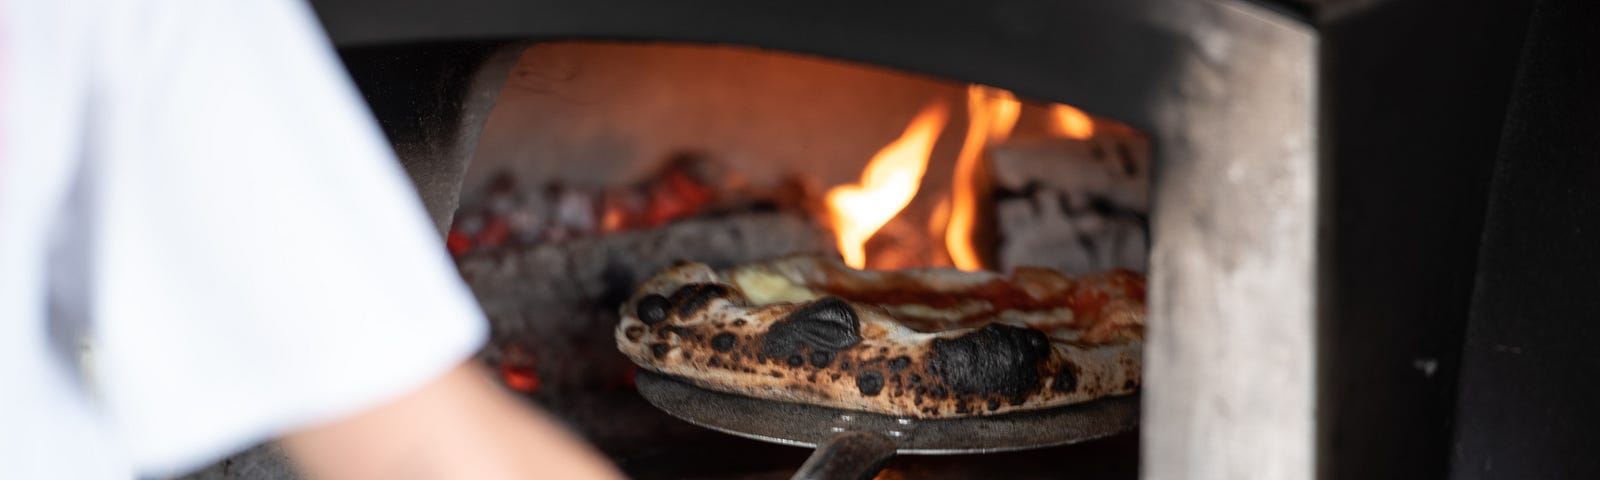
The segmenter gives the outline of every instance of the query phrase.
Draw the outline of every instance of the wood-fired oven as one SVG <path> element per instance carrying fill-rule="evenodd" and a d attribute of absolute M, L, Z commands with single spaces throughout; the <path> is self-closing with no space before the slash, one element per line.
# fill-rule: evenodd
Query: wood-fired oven
<path fill-rule="evenodd" d="M 1398 0 L 1036 0 L 880 2 L 779 2 L 595 0 L 320 0 L 312 2 L 494 325 L 494 341 L 482 355 L 515 389 L 564 418 L 639 478 L 782 478 L 806 453 L 708 433 L 655 411 L 631 393 L 631 366 L 610 344 L 617 306 L 646 275 L 678 258 L 727 264 L 798 252 L 848 253 L 823 198 L 832 187 L 855 182 L 886 143 L 911 134 L 932 108 L 943 115 L 918 168 L 921 190 L 859 246 L 877 267 L 954 266 L 1001 268 L 1037 261 L 1067 271 L 1121 267 L 1148 272 L 1150 304 L 1139 432 L 1075 446 L 988 456 L 898 459 L 881 478 L 1300 478 L 1439 477 L 1480 459 L 1452 449 L 1461 359 L 1496 155 L 1532 7 L 1517 2 Z M 948 242 L 965 209 L 967 248 Z"/>

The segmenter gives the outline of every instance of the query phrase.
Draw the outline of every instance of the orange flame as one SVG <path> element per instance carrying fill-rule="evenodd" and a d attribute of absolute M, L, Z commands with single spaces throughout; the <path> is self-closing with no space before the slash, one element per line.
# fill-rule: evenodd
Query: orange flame
<path fill-rule="evenodd" d="M 1053 104 L 1051 108 L 1052 122 L 1052 131 L 1057 135 L 1068 138 L 1083 140 L 1093 136 L 1095 128 L 1093 121 L 1087 114 L 1071 106 L 1060 104 Z"/>
<path fill-rule="evenodd" d="M 838 186 L 827 191 L 826 201 L 837 237 L 838 247 L 846 263 L 854 268 L 865 268 L 865 242 L 910 203 L 918 190 L 934 145 L 948 118 L 947 108 L 941 103 L 934 103 L 924 108 L 912 121 L 901 136 L 880 150 L 867 165 L 858 184 Z"/>
<path fill-rule="evenodd" d="M 904 480 L 907 476 L 899 471 L 889 468 L 878 473 L 872 480 Z"/>
<path fill-rule="evenodd" d="M 1021 104 L 1010 91 L 970 84 L 967 97 L 969 122 L 964 144 L 958 158 L 953 180 L 952 207 L 945 234 L 946 248 L 955 266 L 962 270 L 977 270 L 982 268 L 981 259 L 974 244 L 972 236 L 976 221 L 978 179 L 981 153 L 988 143 L 1002 141 L 1009 136 L 1019 117 Z"/>

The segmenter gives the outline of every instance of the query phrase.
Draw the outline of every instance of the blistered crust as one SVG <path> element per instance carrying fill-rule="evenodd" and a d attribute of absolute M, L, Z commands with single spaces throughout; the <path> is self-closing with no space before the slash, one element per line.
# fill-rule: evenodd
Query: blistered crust
<path fill-rule="evenodd" d="M 1099 299 L 1090 315 L 1066 306 L 1045 309 L 1034 303 L 1024 310 L 986 312 L 981 318 L 937 322 L 939 331 L 918 331 L 907 327 L 882 306 L 848 300 L 848 291 L 881 282 L 904 282 L 905 273 L 892 280 L 877 272 L 859 272 L 826 260 L 809 257 L 792 257 L 721 272 L 699 263 L 682 264 L 648 279 L 623 307 L 615 336 L 620 350 L 643 368 L 687 379 L 704 388 L 763 398 L 910 417 L 931 418 L 992 414 L 1065 405 L 1137 390 L 1143 314 L 1141 279 L 1137 299 L 1126 290 L 1102 285 L 1114 298 Z M 1030 279 L 1020 272 L 1009 279 L 990 273 L 927 270 L 910 274 L 922 284 L 900 286 L 958 293 L 1002 280 L 1039 291 L 1027 294 L 1048 300 L 1075 282 L 1060 276 Z M 780 275 L 817 292 L 813 299 L 756 306 L 731 277 L 752 269 Z M 1019 308 L 1019 300 L 994 301 Z"/>

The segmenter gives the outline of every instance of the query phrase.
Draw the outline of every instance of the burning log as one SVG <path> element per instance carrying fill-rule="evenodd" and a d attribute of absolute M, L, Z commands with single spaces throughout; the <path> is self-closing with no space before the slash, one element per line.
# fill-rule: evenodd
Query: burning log
<path fill-rule="evenodd" d="M 993 227 L 999 240 L 994 253 L 1000 270 L 1007 270 L 1024 264 L 1052 268 L 1079 275 L 1114 268 L 1146 271 L 1148 259 L 1148 224 L 1149 146 L 1147 140 L 1129 129 L 1105 125 L 1093 137 L 1014 142 L 994 147 L 991 152 L 991 190 L 995 211 Z"/>
<path fill-rule="evenodd" d="M 459 257 L 473 251 L 491 250 L 510 245 L 529 245 L 610 234 L 623 231 L 651 228 L 711 211 L 733 211 L 778 207 L 805 209 L 803 204 L 784 204 L 793 200 L 790 182 L 775 189 L 748 189 L 742 180 L 730 174 L 718 164 L 699 155 L 686 153 L 671 158 L 653 175 L 635 184 L 604 188 L 581 188 L 560 183 L 549 183 L 537 189 L 521 190 L 509 175 L 501 174 L 491 181 L 481 199 L 472 206 L 463 207 L 449 233 L 447 245 L 455 256 Z"/>
<path fill-rule="evenodd" d="M 1070 201 L 1077 193 L 1050 189 L 1033 184 L 1023 192 L 1001 191 L 998 202 L 997 222 L 1003 235 L 997 255 L 1001 269 L 1008 269 L 1023 265 L 1040 266 L 1078 275 L 1118 268 L 1144 271 L 1147 267 L 1148 236 L 1145 216 L 1137 213 L 1106 208 L 1102 202 L 1088 208 L 1075 208 Z"/>

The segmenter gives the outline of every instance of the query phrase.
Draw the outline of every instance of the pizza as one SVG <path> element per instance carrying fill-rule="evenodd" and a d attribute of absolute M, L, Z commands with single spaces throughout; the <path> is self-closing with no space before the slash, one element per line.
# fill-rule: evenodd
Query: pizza
<path fill-rule="evenodd" d="M 1145 287 L 1142 275 L 1121 269 L 1075 278 L 1048 269 L 1018 268 L 1009 275 L 942 269 L 862 272 L 825 257 L 793 256 L 718 271 L 701 263 L 683 263 L 647 279 L 623 307 L 615 335 L 619 349 L 641 368 L 681 378 L 703 388 L 759 398 L 918 418 L 944 418 L 995 414 L 1065 405 L 1134 392 L 1139 386 Z"/>

